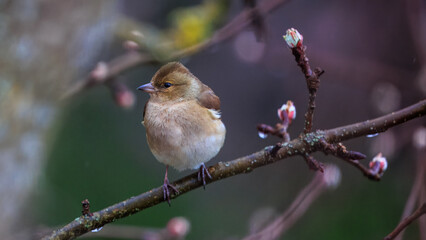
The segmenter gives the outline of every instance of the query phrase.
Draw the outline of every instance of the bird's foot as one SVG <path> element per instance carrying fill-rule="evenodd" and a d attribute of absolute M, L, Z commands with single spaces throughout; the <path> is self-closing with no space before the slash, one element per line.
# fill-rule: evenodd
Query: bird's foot
<path fill-rule="evenodd" d="M 168 179 L 166 178 L 164 179 L 163 190 L 163 196 L 165 201 L 166 199 L 170 207 L 171 205 L 171 193 L 179 194 L 179 190 L 178 192 L 177 188 L 170 184 Z"/>
<path fill-rule="evenodd" d="M 209 172 L 204 163 L 203 162 L 199 169 L 198 174 L 198 181 L 202 181 L 204 190 L 205 188 L 206 183 L 205 179 L 205 175 L 207 175 L 211 180 L 212 178 L 212 177 Z"/>

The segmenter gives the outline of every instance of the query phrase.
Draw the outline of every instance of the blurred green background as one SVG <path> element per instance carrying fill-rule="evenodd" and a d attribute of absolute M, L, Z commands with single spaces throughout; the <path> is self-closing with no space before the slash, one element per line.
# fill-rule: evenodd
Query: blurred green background
<path fill-rule="evenodd" d="M 74 27 L 73 22 L 48 20 L 55 28 L 45 37 L 53 41 L 55 30 L 66 36 L 72 36 L 82 41 L 63 41 L 58 48 L 46 47 L 54 63 L 66 65 L 66 75 L 49 75 L 50 69 L 56 67 L 46 63 L 47 57 L 33 60 L 30 67 L 21 64 L 15 80 L 10 81 L 23 89 L 21 96 L 30 93 L 34 100 L 50 101 L 55 108 L 53 121 L 41 132 L 44 151 L 38 163 L 40 168 L 33 178 L 27 207 L 21 207 L 30 212 L 29 229 L 44 227 L 55 228 L 70 222 L 81 215 L 81 201 L 87 198 L 91 203 L 91 211 L 97 211 L 161 185 L 166 167 L 157 162 L 147 146 L 144 128 L 141 124 L 143 107 L 148 98 L 147 93 L 137 92 L 136 87 L 149 81 L 160 65 L 140 66 L 120 76 L 118 80 L 126 84 L 135 97 L 134 107 L 126 109 L 118 106 L 107 87 L 101 86 L 88 89 L 70 98 L 59 101 L 59 96 L 79 79 L 87 75 L 99 61 L 106 61 L 124 53 L 122 43 L 129 38 L 131 30 L 141 31 L 148 37 L 142 44 L 146 51 L 156 54 L 167 54 L 162 51 L 188 46 L 208 37 L 244 9 L 243 1 L 149 1 L 94 1 L 90 3 L 71 4 L 64 1 L 34 1 L 36 19 L 43 19 L 43 11 L 54 12 L 59 8 L 75 19 L 94 14 Z M 181 60 L 193 73 L 214 90 L 221 99 L 223 121 L 227 129 L 225 144 L 220 153 L 208 165 L 250 154 L 278 141 L 272 137 L 260 140 L 255 127 L 260 122 L 272 125 L 277 122 L 276 110 L 289 99 L 296 103 L 297 117 L 290 129 L 291 136 L 296 137 L 303 128 L 303 117 L 307 104 L 307 91 L 305 81 L 282 37 L 286 29 L 296 27 L 303 35 L 312 67 L 319 66 L 325 70 L 318 95 L 314 126 L 318 129 L 326 129 L 369 119 L 394 111 L 424 98 L 426 94 L 426 78 L 421 73 L 426 63 L 421 49 L 425 50 L 425 30 L 420 22 L 412 23 L 414 15 L 424 13 L 424 7 L 412 9 L 421 1 L 315 1 L 302 0 L 285 3 L 271 13 L 264 15 L 266 34 L 263 41 L 257 42 L 251 26 L 231 39 Z M 379 152 L 383 152 L 390 164 L 381 182 L 370 181 L 356 169 L 333 157 L 315 153 L 317 160 L 337 165 L 341 169 L 342 179 L 338 188 L 325 192 L 281 239 L 381 239 L 394 229 L 399 221 L 415 177 L 415 164 L 421 151 L 413 146 L 412 135 L 417 128 L 425 125 L 424 118 L 412 121 L 373 138 L 364 137 L 346 142 L 347 148 L 367 154 L 366 164 Z M 191 230 L 186 239 L 240 239 L 249 233 L 249 224 L 255 213 L 264 209 L 272 209 L 275 215 L 285 211 L 298 193 L 314 176 L 301 157 L 294 157 L 255 170 L 249 174 L 232 177 L 185 194 L 173 200 L 171 207 L 164 203 L 112 224 L 163 228 L 172 217 L 183 216 L 191 222 Z M 19 1 L 0 1 L 3 17 L 12 19 L 20 17 L 11 11 Z M 417 223 L 408 227 L 404 239 L 419 239 Z M 171 170 L 168 177 L 172 181 L 191 173 Z M 37 77 L 40 81 L 31 78 L 32 74 L 42 64 L 46 74 Z M 18 34 L 9 26 L 3 30 L 21 36 L 23 31 L 30 40 L 34 35 L 24 29 Z M 8 112 L 3 108 L 0 123 L 18 124 L 15 120 L 5 121 Z M 18 51 L 3 42 L 1 48 Z M 195 29 L 185 36 L 188 27 L 192 27 L 195 21 Z M 9 97 L 2 103 L 11 103 L 17 101 Z M 3 65 L 0 83 L 8 65 Z M 57 59 L 72 59 L 63 63 Z M 22 8 L 31 9 L 27 2 Z M 13 132 L 18 138 L 22 132 Z M 56 80 L 62 84 L 52 86 Z"/>

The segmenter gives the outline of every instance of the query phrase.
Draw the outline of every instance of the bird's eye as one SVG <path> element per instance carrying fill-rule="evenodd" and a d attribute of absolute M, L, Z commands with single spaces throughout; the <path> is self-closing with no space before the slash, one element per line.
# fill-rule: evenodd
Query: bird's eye
<path fill-rule="evenodd" d="M 165 88 L 168 88 L 172 86 L 173 85 L 169 82 L 165 82 L 164 85 Z"/>

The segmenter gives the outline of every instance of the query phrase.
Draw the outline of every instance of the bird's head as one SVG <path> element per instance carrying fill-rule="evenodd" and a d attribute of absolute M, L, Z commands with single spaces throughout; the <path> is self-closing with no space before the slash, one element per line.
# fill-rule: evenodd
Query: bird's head
<path fill-rule="evenodd" d="M 202 84 L 185 66 L 178 62 L 171 62 L 161 67 L 155 74 L 152 79 L 150 83 L 141 86 L 137 89 L 149 93 L 152 100 L 161 102 L 168 101 L 179 101 L 192 99 L 196 98 L 199 93 Z"/>

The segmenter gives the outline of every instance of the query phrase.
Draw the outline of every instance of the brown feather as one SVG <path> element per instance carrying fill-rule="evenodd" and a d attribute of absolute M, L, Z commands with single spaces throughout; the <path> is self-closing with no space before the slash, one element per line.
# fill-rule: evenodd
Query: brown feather
<path fill-rule="evenodd" d="M 215 110 L 220 111 L 220 100 L 209 87 L 203 84 L 199 95 L 197 98 L 198 101 L 200 105 L 206 108 Z"/>
<path fill-rule="evenodd" d="M 173 72 L 190 73 L 188 69 L 185 67 L 179 62 L 171 62 L 161 67 L 156 73 L 153 77 L 154 81 L 159 81 L 164 78 L 168 75 Z"/>
<path fill-rule="evenodd" d="M 220 118 L 220 100 L 209 87 L 205 85 L 198 79 L 185 67 L 179 63 L 175 62 L 167 64 L 159 69 L 151 80 L 151 84 L 155 90 L 150 92 L 150 98 L 144 109 L 144 121 L 142 122 L 146 129 L 147 142 L 152 152 L 158 161 L 174 167 L 179 170 L 192 169 L 197 169 L 204 163 L 208 161 L 215 156 L 223 145 L 226 133 L 226 129 Z M 165 86 L 166 81 L 171 85 Z"/>

